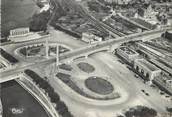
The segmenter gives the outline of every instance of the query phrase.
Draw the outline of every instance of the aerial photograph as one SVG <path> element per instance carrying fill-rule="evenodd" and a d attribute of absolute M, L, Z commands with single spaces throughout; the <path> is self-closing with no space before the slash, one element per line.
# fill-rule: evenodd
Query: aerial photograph
<path fill-rule="evenodd" d="M 0 117 L 172 117 L 172 0 L 0 0 L 0 95 Z"/>

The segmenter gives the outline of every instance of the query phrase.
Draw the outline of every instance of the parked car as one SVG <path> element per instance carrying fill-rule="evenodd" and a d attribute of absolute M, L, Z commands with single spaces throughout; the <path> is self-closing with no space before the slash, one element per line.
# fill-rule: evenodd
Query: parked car
<path fill-rule="evenodd" d="M 137 78 L 139 78 L 139 76 L 137 74 L 133 75 Z"/>
<path fill-rule="evenodd" d="M 148 92 L 147 94 L 146 92 L 145 95 L 149 96 Z"/>

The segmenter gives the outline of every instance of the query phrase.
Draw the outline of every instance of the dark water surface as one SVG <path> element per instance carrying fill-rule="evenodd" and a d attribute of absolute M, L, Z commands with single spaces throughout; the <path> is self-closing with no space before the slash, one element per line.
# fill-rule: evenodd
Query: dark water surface
<path fill-rule="evenodd" d="M 12 81 L 7 81 L 9 82 L 2 83 L 1 86 L 1 97 L 3 108 L 3 117 L 48 117 L 47 113 L 45 111 L 41 105 L 35 100 L 33 96 L 32 96 L 17 83 L 18 82 Z M 12 108 L 13 110 L 17 109 L 21 111 L 23 112 L 19 114 L 16 114 L 12 113 Z"/>

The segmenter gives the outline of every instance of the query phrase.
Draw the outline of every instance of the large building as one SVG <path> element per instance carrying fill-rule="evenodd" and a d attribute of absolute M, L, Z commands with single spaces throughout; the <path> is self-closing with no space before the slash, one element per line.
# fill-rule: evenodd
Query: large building
<path fill-rule="evenodd" d="M 136 59 L 134 62 L 134 69 L 139 73 L 145 78 L 148 80 L 152 81 L 153 79 L 160 76 L 161 74 L 161 70 L 157 67 L 144 59 Z"/>
<path fill-rule="evenodd" d="M 138 58 L 139 54 L 135 51 L 125 46 L 121 46 L 123 47 L 118 48 L 116 51 L 117 54 L 128 62 L 131 63 L 136 59 Z"/>
<path fill-rule="evenodd" d="M 30 32 L 28 27 L 24 28 L 19 28 L 11 30 L 10 29 L 10 33 L 9 38 L 18 37 L 25 36 L 29 34 Z"/>
<path fill-rule="evenodd" d="M 171 95 L 172 95 L 172 77 L 164 74 L 164 75 L 158 77 L 153 80 L 153 81 L 158 87 Z"/>
<path fill-rule="evenodd" d="M 139 50 L 145 53 L 149 53 L 153 55 L 154 55 L 165 58 L 166 56 L 160 52 L 150 47 L 148 47 L 150 46 L 143 43 L 137 43 L 137 46 Z"/>
<path fill-rule="evenodd" d="M 11 30 L 10 29 L 10 34 L 8 38 L 8 40 L 10 40 L 14 42 L 20 42 L 32 40 L 43 38 L 51 35 L 47 34 L 48 35 L 40 35 L 40 32 L 30 32 L 29 28 L 27 27 L 22 27 L 24 28 L 19 28 Z"/>
<path fill-rule="evenodd" d="M 96 35 L 89 32 L 83 32 L 82 35 L 82 40 L 88 43 L 93 43 L 98 41 L 102 41 L 102 37 L 96 36 Z"/>

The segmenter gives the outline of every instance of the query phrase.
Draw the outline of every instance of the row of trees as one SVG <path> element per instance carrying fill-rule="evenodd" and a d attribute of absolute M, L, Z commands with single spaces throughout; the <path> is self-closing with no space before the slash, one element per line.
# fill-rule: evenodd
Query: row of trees
<path fill-rule="evenodd" d="M 97 12 L 104 11 L 106 13 L 107 13 L 111 10 L 110 9 L 109 7 L 100 5 L 98 2 L 92 1 L 88 1 L 90 2 L 87 2 L 89 9 L 89 10 Z"/>
<path fill-rule="evenodd" d="M 167 39 L 171 42 L 172 42 L 172 33 L 170 33 L 166 31 L 166 32 L 162 34 L 162 38 L 163 37 Z"/>
<path fill-rule="evenodd" d="M 18 60 L 14 57 L 1 48 L 0 49 L 1 56 L 2 56 L 12 64 L 14 64 L 18 62 Z"/>
<path fill-rule="evenodd" d="M 170 116 L 171 115 L 172 117 L 172 107 L 170 108 L 171 107 L 167 107 L 166 109 Z"/>
<path fill-rule="evenodd" d="M 32 79 L 35 83 L 37 85 L 41 88 L 44 89 L 47 94 L 50 98 L 50 100 L 51 102 L 56 104 L 56 107 L 55 107 L 59 114 L 63 116 L 61 117 L 73 117 L 73 115 L 69 112 L 68 108 L 64 102 L 60 100 L 60 96 L 56 93 L 49 83 L 38 75 L 38 74 L 31 70 L 27 69 L 24 71 L 29 77 L 33 78 Z"/>
<path fill-rule="evenodd" d="M 154 109 L 143 106 L 137 106 L 133 108 L 131 108 L 123 114 L 126 116 L 119 115 L 118 117 L 156 117 L 157 115 L 157 113 Z"/>
<path fill-rule="evenodd" d="M 125 115 L 119 115 L 116 117 L 156 117 L 157 115 L 157 113 L 154 109 L 143 106 L 137 106 L 133 108 L 131 108 L 127 111 L 123 114 Z M 167 112 L 165 116 L 161 115 L 163 116 L 161 117 L 166 117 L 166 116 L 171 117 L 172 115 L 172 108 L 167 107 L 166 109 L 168 113 Z"/>

